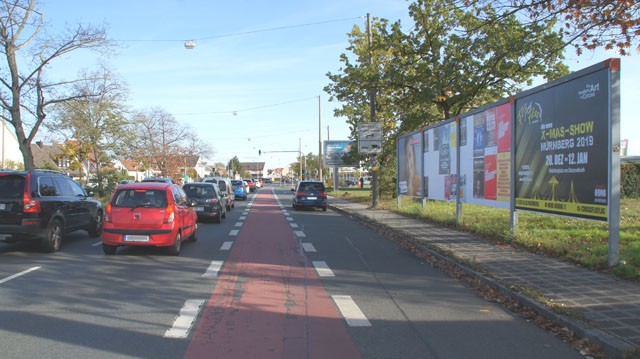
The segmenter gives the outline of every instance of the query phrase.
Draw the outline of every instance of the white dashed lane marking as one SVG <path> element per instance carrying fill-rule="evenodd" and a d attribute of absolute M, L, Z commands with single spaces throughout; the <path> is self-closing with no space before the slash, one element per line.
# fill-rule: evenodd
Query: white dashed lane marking
<path fill-rule="evenodd" d="M 36 266 L 38 267 L 33 267 L 31 268 L 15 274 L 0 280 L 0 284 L 2 284 L 11 280 L 19 277 L 41 268 L 40 266 Z"/>
<path fill-rule="evenodd" d="M 298 228 L 298 225 L 295 223 L 290 223 L 291 228 Z"/>
<path fill-rule="evenodd" d="M 312 243 L 302 243 L 302 246 L 305 252 L 317 252 L 317 251 L 313 245 Z"/>
<path fill-rule="evenodd" d="M 213 277 L 217 276 L 224 263 L 223 261 L 212 261 L 210 265 L 202 276 L 203 277 Z"/>
<path fill-rule="evenodd" d="M 299 231 L 294 231 L 295 236 L 301 238 L 303 238 L 307 236 L 303 233 L 305 232 Z"/>
<path fill-rule="evenodd" d="M 231 230 L 229 234 L 229 236 L 237 236 L 239 232 L 239 230 Z"/>
<path fill-rule="evenodd" d="M 237 227 L 241 227 L 243 224 L 243 222 L 236 222 L 234 226 Z"/>
<path fill-rule="evenodd" d="M 227 251 L 225 250 L 230 250 L 233 244 L 233 242 L 231 241 L 227 241 L 223 243 L 220 249 L 220 250 Z"/>
<path fill-rule="evenodd" d="M 333 295 L 332 297 L 336 305 L 345 319 L 348 325 L 352 327 L 368 327 L 372 325 L 357 305 L 350 296 L 342 295 Z"/>
<path fill-rule="evenodd" d="M 325 261 L 313 261 L 312 263 L 319 277 L 335 277 L 334 273 L 329 267 Z"/>
<path fill-rule="evenodd" d="M 186 338 L 198 314 L 204 303 L 204 300 L 187 300 L 184 305 L 180 311 L 178 316 L 175 320 L 172 327 L 165 332 L 164 337 L 167 338 Z"/>

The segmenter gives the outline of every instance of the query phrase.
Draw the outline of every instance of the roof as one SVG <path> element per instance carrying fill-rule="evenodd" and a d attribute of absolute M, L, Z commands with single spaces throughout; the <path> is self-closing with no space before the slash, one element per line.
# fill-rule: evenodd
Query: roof
<path fill-rule="evenodd" d="M 267 162 L 240 162 L 240 164 L 244 170 L 249 171 L 260 171 L 260 172 L 264 170 L 265 164 Z"/>

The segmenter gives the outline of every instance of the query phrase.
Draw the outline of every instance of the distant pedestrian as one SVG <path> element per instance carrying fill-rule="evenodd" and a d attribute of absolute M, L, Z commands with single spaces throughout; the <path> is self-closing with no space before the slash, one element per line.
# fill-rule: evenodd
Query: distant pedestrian
<path fill-rule="evenodd" d="M 359 188 L 362 189 L 364 185 L 364 178 L 362 177 L 360 177 L 358 183 L 359 181 Z"/>

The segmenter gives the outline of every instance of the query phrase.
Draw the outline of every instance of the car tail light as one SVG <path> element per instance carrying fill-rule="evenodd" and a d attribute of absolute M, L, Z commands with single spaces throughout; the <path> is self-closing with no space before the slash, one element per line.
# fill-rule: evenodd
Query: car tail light
<path fill-rule="evenodd" d="M 173 206 L 172 205 L 168 205 L 170 206 L 167 206 L 164 219 L 164 223 L 171 223 L 174 221 L 175 217 L 175 211 Z"/>
<path fill-rule="evenodd" d="M 25 193 L 23 197 L 23 211 L 26 213 L 40 213 L 41 211 L 41 207 L 40 202 L 34 199 L 32 199 L 28 193 Z"/>
<path fill-rule="evenodd" d="M 209 203 L 217 203 L 218 201 L 219 200 L 214 198 L 212 199 L 206 199 L 206 201 L 204 202 Z"/>
<path fill-rule="evenodd" d="M 112 220 L 111 216 L 112 212 L 112 208 L 111 203 L 108 203 L 106 208 L 105 210 L 104 221 L 111 224 Z"/>
<path fill-rule="evenodd" d="M 305 192 L 301 191 L 299 192 L 298 193 L 297 191 L 296 196 L 304 196 L 306 195 Z"/>
<path fill-rule="evenodd" d="M 327 193 L 325 192 L 321 192 L 320 191 L 319 196 L 324 197 L 328 196 L 327 195 Z"/>

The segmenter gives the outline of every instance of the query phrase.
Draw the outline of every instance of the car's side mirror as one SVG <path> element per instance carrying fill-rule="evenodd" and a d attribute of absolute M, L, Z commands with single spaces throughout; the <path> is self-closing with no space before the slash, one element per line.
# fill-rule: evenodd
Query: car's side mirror
<path fill-rule="evenodd" d="M 291 188 L 291 192 L 295 192 L 295 189 L 293 188 Z"/>

